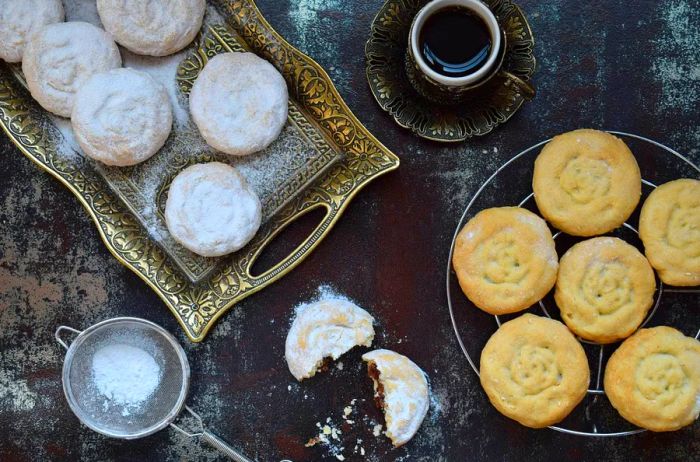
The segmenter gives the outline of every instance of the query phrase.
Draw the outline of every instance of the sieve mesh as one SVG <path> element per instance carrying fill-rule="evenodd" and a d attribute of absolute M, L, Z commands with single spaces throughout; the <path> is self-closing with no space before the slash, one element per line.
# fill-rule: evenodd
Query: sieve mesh
<path fill-rule="evenodd" d="M 183 407 L 189 383 L 189 367 L 184 351 L 173 336 L 157 325 L 137 318 L 116 318 L 95 325 L 82 332 L 71 345 L 66 355 L 63 370 L 63 386 L 69 405 L 78 418 L 91 429 L 111 437 L 130 439 L 143 437 L 164 428 L 174 419 Z M 94 355 L 104 347 L 123 346 L 137 348 L 144 351 L 154 359 L 160 370 L 160 380 L 152 393 L 142 401 L 122 403 L 109 398 L 100 392 L 93 369 Z"/>

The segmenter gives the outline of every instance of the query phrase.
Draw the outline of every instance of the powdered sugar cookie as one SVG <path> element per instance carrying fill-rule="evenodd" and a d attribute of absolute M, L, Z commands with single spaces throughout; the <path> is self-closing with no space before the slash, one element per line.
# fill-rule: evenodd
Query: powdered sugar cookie
<path fill-rule="evenodd" d="M 235 168 L 219 162 L 192 165 L 179 173 L 171 183 L 165 209 L 166 224 L 172 236 L 186 248 L 200 255 L 209 257 L 225 255 L 241 248 L 256 234 L 261 222 L 261 205 L 258 198 Z"/>
<path fill-rule="evenodd" d="M 76 92 L 91 75 L 121 66 L 121 56 L 115 43 L 106 32 L 88 23 L 82 22 L 68 22 L 48 25 L 32 36 L 25 48 L 22 67 L 29 90 L 42 107 L 60 116 L 70 117 Z"/>
<path fill-rule="evenodd" d="M 46 25 L 64 21 L 64 10 L 61 0 L 0 0 L 0 59 L 12 63 L 21 61 L 25 45 L 30 35 Z"/>
<path fill-rule="evenodd" d="M 133 165 L 148 159 L 162 147 L 170 132 L 172 124 L 172 110 L 166 89 L 148 74 L 131 69 L 116 69 L 91 76 L 77 93 L 71 117 L 72 126 L 77 140 L 85 154 L 108 165 L 124 166 Z"/>
<path fill-rule="evenodd" d="M 105 28 L 116 40 L 121 45 L 137 54 L 156 56 L 164 56 L 175 53 L 190 44 L 201 28 L 206 5 L 205 0 L 97 0 L 97 6 L 100 18 Z"/>
<path fill-rule="evenodd" d="M 376 401 L 385 414 L 386 428 L 386 434 L 391 440 L 395 447 L 401 446 L 407 442 L 415 435 L 427 413 L 429 406 L 429 389 L 425 373 L 412 361 L 407 357 L 390 350 L 378 349 L 362 355 L 362 359 L 368 363 L 368 374 L 373 381 Z"/>
<path fill-rule="evenodd" d="M 298 381 L 314 376 L 318 370 L 322 367 L 328 358 L 336 359 L 357 345 L 370 346 L 374 337 L 373 318 L 368 312 L 347 300 L 333 298 L 323 300 L 300 307 L 285 341 L 285 357 L 290 371 Z"/>
<path fill-rule="evenodd" d="M 224 53 L 216 56 L 209 61 L 196 80 L 190 94 L 190 109 L 193 119 L 206 142 L 214 148 L 231 155 L 246 155 L 264 149 L 278 137 L 287 119 L 288 92 L 285 80 L 271 64 L 251 53 Z"/>

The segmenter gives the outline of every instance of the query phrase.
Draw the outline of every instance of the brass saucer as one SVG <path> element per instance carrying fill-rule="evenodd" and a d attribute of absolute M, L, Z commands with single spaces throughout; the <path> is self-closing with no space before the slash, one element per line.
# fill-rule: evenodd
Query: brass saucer
<path fill-rule="evenodd" d="M 487 83 L 475 89 L 460 104 L 438 104 L 423 96 L 412 86 L 407 75 L 405 63 L 409 30 L 414 17 L 427 1 L 423 0 L 386 0 L 373 21 L 369 38 L 365 47 L 367 63 L 366 73 L 370 88 L 379 105 L 393 117 L 398 124 L 411 130 L 419 136 L 436 141 L 455 142 L 489 133 L 498 125 L 507 121 L 521 106 L 525 99 L 505 77 L 495 76 Z M 507 37 L 507 47 L 502 68 L 528 82 L 535 70 L 536 62 L 533 54 L 534 40 L 530 27 L 521 9 L 509 0 L 484 0 L 497 18 Z"/>

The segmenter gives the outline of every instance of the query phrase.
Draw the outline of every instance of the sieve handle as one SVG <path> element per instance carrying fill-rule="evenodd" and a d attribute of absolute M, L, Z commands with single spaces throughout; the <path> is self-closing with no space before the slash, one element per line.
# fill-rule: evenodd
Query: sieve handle
<path fill-rule="evenodd" d="M 201 438 L 214 447 L 231 458 L 233 460 L 237 462 L 254 462 L 251 460 L 244 456 L 219 437 L 209 431 L 205 429 L 201 434 Z"/>
<path fill-rule="evenodd" d="M 73 328 L 66 326 L 59 326 L 56 331 L 55 334 L 55 338 L 59 344 L 65 348 L 67 350 L 69 349 L 69 345 L 61 338 L 61 332 L 65 330 L 74 333 L 78 335 L 82 333 L 82 331 L 77 330 Z"/>

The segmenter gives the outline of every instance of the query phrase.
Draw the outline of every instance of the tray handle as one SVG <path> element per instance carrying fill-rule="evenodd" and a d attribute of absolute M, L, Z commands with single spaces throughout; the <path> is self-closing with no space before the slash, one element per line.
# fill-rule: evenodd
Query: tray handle
<path fill-rule="evenodd" d="M 256 285 L 269 283 L 272 278 L 283 275 L 292 269 L 304 259 L 319 243 L 322 239 L 326 230 L 333 225 L 337 218 L 340 208 L 334 207 L 331 203 L 323 202 L 317 202 L 312 205 L 299 210 L 284 221 L 285 222 L 273 232 L 267 236 L 257 251 L 250 260 L 245 269 L 245 275 L 251 284 Z M 270 268 L 259 274 L 254 275 L 250 272 L 258 258 L 273 241 L 290 225 L 303 216 L 320 208 L 326 208 L 324 216 L 309 235 L 290 253 L 284 258 Z"/>

